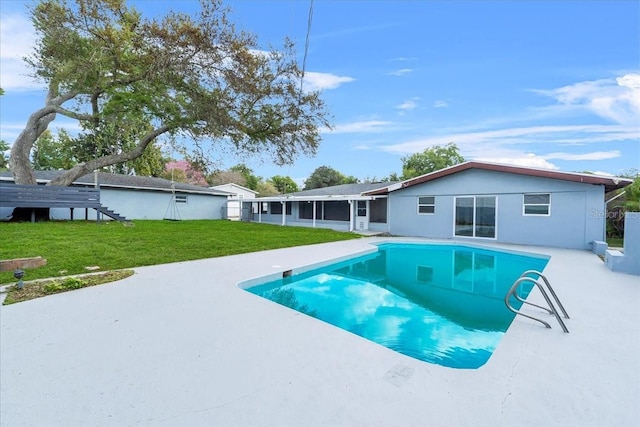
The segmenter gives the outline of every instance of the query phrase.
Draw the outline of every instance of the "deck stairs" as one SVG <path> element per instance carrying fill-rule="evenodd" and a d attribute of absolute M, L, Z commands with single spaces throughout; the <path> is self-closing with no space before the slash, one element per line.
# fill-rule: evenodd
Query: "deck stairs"
<path fill-rule="evenodd" d="M 130 221 L 125 218 L 125 217 L 106 207 L 102 206 L 99 207 L 95 209 L 100 213 L 120 222 L 129 223 Z"/>

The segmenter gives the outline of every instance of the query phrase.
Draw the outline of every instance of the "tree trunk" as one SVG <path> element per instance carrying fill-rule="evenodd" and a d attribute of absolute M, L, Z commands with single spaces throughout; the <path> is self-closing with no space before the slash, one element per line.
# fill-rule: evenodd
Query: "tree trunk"
<path fill-rule="evenodd" d="M 55 117 L 55 112 L 41 116 L 41 110 L 31 115 L 25 127 L 16 140 L 13 145 L 10 153 L 9 166 L 14 178 L 15 184 L 36 184 L 36 181 L 30 159 L 30 153 L 33 146 L 38 137 L 46 130 L 49 124 Z"/>
<path fill-rule="evenodd" d="M 30 159 L 30 154 L 34 144 L 40 135 L 46 130 L 48 126 L 56 117 L 55 110 L 55 106 L 58 105 L 74 96 L 72 93 L 62 97 L 55 97 L 56 89 L 52 84 L 49 89 L 46 99 L 45 107 L 31 114 L 26 124 L 24 129 L 13 144 L 10 154 L 9 165 L 13 175 L 15 184 L 37 184 Z"/>
<path fill-rule="evenodd" d="M 64 102 L 74 98 L 79 93 L 71 92 L 56 96 L 56 87 L 50 86 L 45 107 L 31 114 L 24 129 L 20 134 L 12 146 L 9 163 L 16 184 L 37 184 L 30 159 L 30 154 L 34 144 L 38 138 L 55 118 L 58 111 L 63 115 L 80 120 L 90 119 L 95 116 L 82 115 L 60 108 Z M 132 151 L 100 157 L 85 163 L 78 164 L 49 182 L 47 185 L 69 186 L 78 178 L 98 169 L 131 160 L 141 156 L 148 145 L 157 137 L 176 128 L 176 125 L 164 125 L 147 134 Z"/>

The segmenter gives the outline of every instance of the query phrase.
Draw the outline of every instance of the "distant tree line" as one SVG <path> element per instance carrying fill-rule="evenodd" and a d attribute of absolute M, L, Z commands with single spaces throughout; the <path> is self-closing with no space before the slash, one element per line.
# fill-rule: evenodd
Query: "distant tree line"
<path fill-rule="evenodd" d="M 141 156 L 135 159 L 105 167 L 100 170 L 113 173 L 160 177 L 179 182 L 205 186 L 212 186 L 230 183 L 234 183 L 256 191 L 262 196 L 290 193 L 298 191 L 361 182 L 358 178 L 346 175 L 328 166 L 320 166 L 305 180 L 302 188 L 289 176 L 276 175 L 266 179 L 256 175 L 253 170 L 241 163 L 225 170 L 215 169 L 211 171 L 200 157 L 177 160 L 163 153 L 158 145 L 151 143 Z M 80 163 L 87 162 L 101 153 L 95 154 L 96 147 L 82 137 L 73 137 L 61 129 L 55 136 L 47 129 L 36 141 L 31 152 L 31 162 L 34 170 L 68 170 Z M 394 173 L 382 178 L 366 177 L 362 182 L 392 182 L 408 179 L 465 161 L 455 144 L 451 143 L 444 146 L 435 146 L 401 159 L 403 164 L 401 175 Z M 0 167 L 6 167 L 6 161 L 3 156 Z M 1 141 L 0 149 L 8 150 Z"/>

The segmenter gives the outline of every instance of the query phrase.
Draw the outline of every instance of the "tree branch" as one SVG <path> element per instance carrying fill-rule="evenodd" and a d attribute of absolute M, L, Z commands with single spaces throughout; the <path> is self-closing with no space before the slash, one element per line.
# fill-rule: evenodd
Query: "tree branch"
<path fill-rule="evenodd" d="M 150 132 L 142 138 L 135 148 L 130 151 L 117 154 L 109 155 L 86 162 L 77 164 L 72 168 L 49 182 L 48 185 L 56 185 L 67 186 L 73 183 L 78 178 L 101 168 L 128 161 L 140 157 L 148 145 L 159 136 L 174 129 L 178 126 L 172 125 L 164 125 Z"/>
<path fill-rule="evenodd" d="M 82 114 L 71 111 L 61 107 L 61 106 L 54 105 L 52 107 L 54 112 L 70 118 L 72 118 L 81 121 L 85 120 L 86 121 L 93 121 L 96 117 L 91 114 Z"/>

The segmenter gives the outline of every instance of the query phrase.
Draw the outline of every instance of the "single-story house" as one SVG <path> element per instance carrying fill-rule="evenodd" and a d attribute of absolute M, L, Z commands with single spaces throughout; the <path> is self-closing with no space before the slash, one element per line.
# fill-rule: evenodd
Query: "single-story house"
<path fill-rule="evenodd" d="M 83 176 L 74 181 L 72 186 L 100 188 L 100 204 L 119 214 L 128 220 L 139 219 L 157 220 L 162 219 L 181 220 L 204 219 L 225 219 L 228 192 L 195 185 L 180 183 L 160 178 L 126 175 L 99 172 Z M 73 218 L 71 218 L 71 209 L 57 208 L 50 211 L 50 219 L 96 219 L 97 212 L 93 210 L 87 211 L 77 209 L 73 211 Z M 35 171 L 37 183 L 43 185 L 49 182 L 61 173 L 61 171 Z M 14 179 L 10 172 L 0 172 L 0 182 L 13 183 Z M 0 210 L 0 219 L 10 218 L 13 208 L 2 206 Z"/>
<path fill-rule="evenodd" d="M 591 250 L 592 242 L 604 240 L 606 215 L 605 192 L 625 187 L 631 183 L 630 179 L 549 170 L 476 161 L 469 161 L 401 182 L 393 183 L 358 184 L 325 188 L 252 200 L 260 205 L 259 214 L 252 217 L 254 221 L 299 225 L 322 226 L 346 230 L 387 232 L 391 235 L 535 245 Z M 341 200 L 342 205 L 329 203 Z"/>
<path fill-rule="evenodd" d="M 234 183 L 229 183 L 211 187 L 211 189 L 223 191 L 230 193 L 228 197 L 226 209 L 226 218 L 230 220 L 241 220 L 243 217 L 242 206 L 242 202 L 245 198 L 252 199 L 257 196 L 258 192 Z M 247 211 L 244 216 L 248 215 Z"/>
<path fill-rule="evenodd" d="M 248 220 L 252 221 L 281 224 L 328 228 L 344 231 L 361 231 L 388 232 L 388 216 L 387 195 L 366 195 L 367 192 L 387 187 L 390 183 L 370 183 L 348 184 L 314 189 L 280 195 L 243 200 L 244 204 L 251 203 L 252 207 Z"/>

